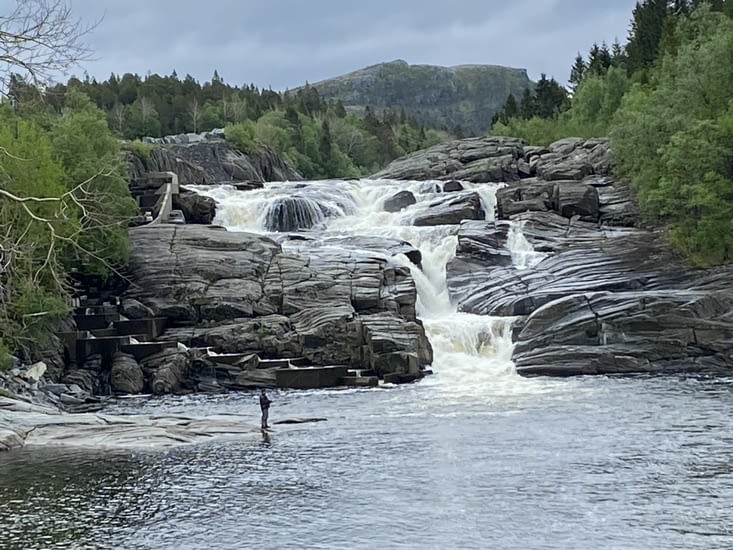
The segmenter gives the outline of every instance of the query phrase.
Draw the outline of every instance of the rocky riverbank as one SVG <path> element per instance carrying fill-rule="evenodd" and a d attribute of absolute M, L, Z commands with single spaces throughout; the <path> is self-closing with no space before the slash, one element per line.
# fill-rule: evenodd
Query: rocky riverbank
<path fill-rule="evenodd" d="M 562 376 L 592 374 L 683 372 L 729 374 L 733 360 L 733 268 L 695 269 L 673 253 L 662 231 L 640 229 L 638 211 L 628 187 L 612 177 L 610 145 L 607 140 L 566 139 L 544 148 L 526 147 L 515 139 L 483 137 L 440 145 L 396 161 L 373 177 L 507 182 L 497 194 L 497 223 L 470 219 L 461 221 L 457 232 L 459 243 L 455 259 L 448 266 L 448 282 L 452 300 L 464 311 L 485 315 L 516 315 L 514 360 L 519 374 Z M 512 260 L 508 244 L 513 237 L 509 220 L 520 223 L 523 234 L 536 252 L 519 270 Z"/>
<path fill-rule="evenodd" d="M 458 238 L 457 252 L 446 268 L 449 295 L 462 311 L 485 315 L 515 316 L 513 358 L 518 372 L 525 375 L 558 375 L 681 372 L 728 373 L 733 360 L 733 269 L 695 269 L 673 253 L 661 232 L 643 229 L 629 188 L 613 177 L 609 141 L 566 139 L 543 148 L 525 146 L 517 139 L 482 137 L 443 144 L 399 160 L 372 177 L 424 181 L 417 195 L 433 198 L 404 222 L 416 226 L 440 226 Z M 132 259 L 127 276 L 128 285 L 118 304 L 120 323 L 159 321 L 165 330 L 151 335 L 157 344 L 130 338 L 105 356 L 92 353 L 68 364 L 57 380 L 90 395 L 242 390 L 278 384 L 278 371 L 306 366 L 344 369 L 351 381 L 371 386 L 375 381 L 410 382 L 424 375 L 432 362 L 432 350 L 416 311 L 416 284 L 401 257 L 422 268 L 421 252 L 407 241 L 366 237 L 322 238 L 318 229 L 326 220 L 349 211 L 346 186 L 321 187 L 305 183 L 290 185 L 265 213 L 270 235 L 229 231 L 210 225 L 165 225 L 131 228 Z M 406 212 L 417 200 L 412 192 L 397 189 L 380 207 L 386 212 Z M 494 206 L 483 202 L 480 185 L 486 182 L 501 182 Z M 512 258 L 519 235 L 532 246 L 525 259 Z M 495 208 L 497 221 L 485 222 L 485 207 Z M 90 337 L 114 339 L 112 327 Z"/>

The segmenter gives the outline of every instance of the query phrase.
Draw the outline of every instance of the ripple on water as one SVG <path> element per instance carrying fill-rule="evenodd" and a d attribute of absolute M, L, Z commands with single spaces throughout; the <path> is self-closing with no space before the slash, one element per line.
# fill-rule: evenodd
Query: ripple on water
<path fill-rule="evenodd" d="M 475 394 L 464 402 L 431 383 L 375 390 L 291 391 L 274 393 L 273 417 L 327 416 L 327 423 L 275 427 L 269 441 L 234 441 L 154 452 L 95 453 L 70 450 L 26 450 L 0 455 L 0 515 L 4 548 L 366 548 L 691 548 L 720 549 L 733 547 L 733 468 L 729 452 L 733 430 L 733 396 L 729 380 L 580 378 L 566 381 L 526 380 L 530 390 L 503 397 L 488 392 L 483 403 Z M 256 412 L 256 395 L 246 393 L 212 397 L 196 396 L 149 401 L 129 400 L 115 404 L 114 412 L 184 412 L 192 415 Z"/>

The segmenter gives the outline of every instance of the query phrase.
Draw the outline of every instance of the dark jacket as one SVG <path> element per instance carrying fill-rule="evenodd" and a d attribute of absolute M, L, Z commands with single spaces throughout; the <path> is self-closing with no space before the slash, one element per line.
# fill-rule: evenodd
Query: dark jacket
<path fill-rule="evenodd" d="M 264 410 L 269 409 L 271 401 L 266 395 L 262 394 L 261 394 L 259 400 L 260 398 L 260 406 L 262 410 Z"/>

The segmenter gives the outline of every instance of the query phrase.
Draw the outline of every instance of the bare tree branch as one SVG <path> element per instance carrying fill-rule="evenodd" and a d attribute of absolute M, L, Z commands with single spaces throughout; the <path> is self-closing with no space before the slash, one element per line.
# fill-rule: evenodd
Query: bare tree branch
<path fill-rule="evenodd" d="M 49 81 L 60 74 L 66 75 L 71 68 L 81 62 L 90 59 L 91 51 L 84 42 L 84 38 L 99 22 L 86 26 L 81 20 L 72 16 L 70 2 L 66 0 L 17 0 L 17 6 L 10 14 L 0 16 L 0 93 L 7 95 L 11 74 L 19 74 L 37 87 Z"/>

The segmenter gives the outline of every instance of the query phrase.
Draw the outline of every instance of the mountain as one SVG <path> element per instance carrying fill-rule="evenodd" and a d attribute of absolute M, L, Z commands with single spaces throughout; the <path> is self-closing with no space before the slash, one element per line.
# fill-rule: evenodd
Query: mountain
<path fill-rule="evenodd" d="M 367 105 L 378 114 L 388 108 L 399 113 L 401 109 L 427 127 L 453 129 L 459 125 L 467 135 L 476 135 L 484 133 L 490 128 L 492 115 L 501 110 L 510 92 L 520 101 L 525 88 L 534 86 L 525 69 L 521 69 L 490 65 L 464 65 L 449 67 L 426 65 L 410 65 L 402 59 L 390 62 L 374 65 L 337 77 L 311 84 L 324 99 L 340 100 L 349 112 L 363 113 Z"/>

